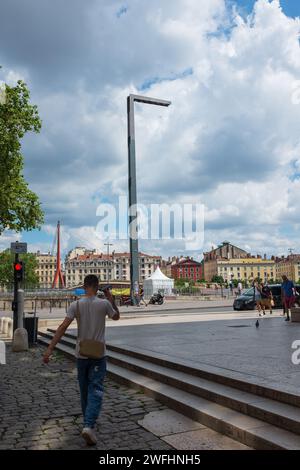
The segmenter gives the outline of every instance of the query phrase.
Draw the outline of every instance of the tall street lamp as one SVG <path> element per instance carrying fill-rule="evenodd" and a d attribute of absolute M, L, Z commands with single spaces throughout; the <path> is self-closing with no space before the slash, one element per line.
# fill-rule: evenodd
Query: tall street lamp
<path fill-rule="evenodd" d="M 110 251 L 110 246 L 113 246 L 113 244 L 108 242 L 103 244 L 105 245 L 103 246 L 107 246 L 107 261 L 108 265 L 107 274 L 107 281 L 109 284 L 110 278 L 110 263 L 109 265 L 110 261 L 109 259 Z"/>
<path fill-rule="evenodd" d="M 130 273 L 131 295 L 132 303 L 136 304 L 136 298 L 135 293 L 138 293 L 139 285 L 139 266 L 138 243 L 138 237 L 136 228 L 137 220 L 137 206 L 136 171 L 135 138 L 134 111 L 134 102 L 137 102 L 167 107 L 172 103 L 169 101 L 158 99 L 132 94 L 127 97 L 127 111 L 128 133 L 128 166 L 129 170 L 128 175 L 129 205 L 129 225 L 130 247 Z"/>

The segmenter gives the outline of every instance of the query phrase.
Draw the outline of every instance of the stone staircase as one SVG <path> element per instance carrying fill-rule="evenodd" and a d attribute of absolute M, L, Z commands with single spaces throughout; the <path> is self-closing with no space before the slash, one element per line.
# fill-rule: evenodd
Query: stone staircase
<path fill-rule="evenodd" d="M 252 448 L 265 450 L 278 449 L 291 450 L 300 449 L 300 396 L 237 379 L 224 375 L 213 369 L 206 366 L 200 368 L 194 368 L 187 364 L 172 362 L 161 355 L 139 350 L 114 344 L 107 344 L 108 368 L 109 375 L 119 382 L 135 387 L 179 412 L 199 422 Z M 74 358 L 76 337 L 70 333 L 66 333 L 57 346 L 58 350 Z M 50 342 L 55 330 L 50 328 L 39 332 L 38 340 L 46 346 Z"/>

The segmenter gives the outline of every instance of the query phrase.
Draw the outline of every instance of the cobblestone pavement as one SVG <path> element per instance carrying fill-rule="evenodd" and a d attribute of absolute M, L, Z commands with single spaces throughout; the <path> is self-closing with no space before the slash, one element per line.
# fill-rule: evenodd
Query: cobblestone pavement
<path fill-rule="evenodd" d="M 43 348 L 39 346 L 25 353 L 12 353 L 7 344 L 7 365 L 0 365 L 0 449 L 95 449 L 86 446 L 80 435 L 82 427 L 82 420 L 79 399 L 79 393 L 74 362 L 59 353 L 55 352 L 50 365 L 43 365 L 41 360 Z M 172 449 L 169 445 L 140 426 L 137 421 L 142 419 L 149 412 L 167 408 L 140 392 L 120 385 L 107 378 L 102 412 L 97 425 L 98 444 L 97 449 L 141 449 L 145 450 Z"/>

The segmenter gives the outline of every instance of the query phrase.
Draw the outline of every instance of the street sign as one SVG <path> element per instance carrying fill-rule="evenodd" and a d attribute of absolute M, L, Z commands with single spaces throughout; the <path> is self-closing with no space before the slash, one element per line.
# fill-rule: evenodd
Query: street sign
<path fill-rule="evenodd" d="M 27 243 L 23 243 L 15 242 L 13 243 L 11 243 L 11 252 L 17 254 L 27 253 Z"/>

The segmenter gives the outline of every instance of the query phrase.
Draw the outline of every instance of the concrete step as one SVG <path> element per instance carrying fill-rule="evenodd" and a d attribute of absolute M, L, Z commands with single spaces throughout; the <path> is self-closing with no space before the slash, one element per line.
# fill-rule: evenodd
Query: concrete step
<path fill-rule="evenodd" d="M 108 372 L 117 380 L 140 389 L 178 411 L 216 430 L 236 439 L 245 444 L 258 449 L 271 449 L 300 448 L 300 436 L 293 433 L 299 433 L 300 412 L 298 408 L 271 400 L 258 397 L 252 394 L 197 377 L 134 357 L 108 350 Z M 56 348 L 73 357 L 76 342 L 73 335 L 63 338 L 61 343 Z M 48 345 L 53 335 L 51 331 L 40 332 L 39 340 Z M 223 423 L 221 416 L 233 418 Z M 254 435 L 258 435 L 256 444 L 254 441 Z M 272 436 L 274 431 L 274 441 Z"/>
<path fill-rule="evenodd" d="M 247 416 L 241 413 L 187 392 L 173 387 L 119 366 L 109 363 L 108 366 L 109 375 L 117 381 L 127 385 L 134 386 L 148 395 L 187 416 L 218 432 L 226 435 L 246 445 L 255 449 L 266 450 L 293 450 L 300 449 L 300 436 L 293 433 L 267 423 L 261 420 Z"/>
<path fill-rule="evenodd" d="M 290 405 L 295 406 L 300 408 L 300 399 L 299 395 L 295 395 L 284 391 L 255 383 L 251 381 L 247 381 L 243 374 L 243 378 L 237 378 L 226 371 L 220 369 L 220 368 L 203 364 L 199 367 L 193 367 L 188 363 L 181 361 L 176 358 L 176 362 L 170 361 L 169 356 L 165 356 L 151 351 L 151 356 L 148 351 L 144 351 L 127 346 L 125 347 L 115 344 L 107 343 L 107 350 L 116 352 L 139 359 L 169 368 L 174 370 L 183 372 L 193 376 L 201 378 L 227 386 L 265 398 L 267 398 Z"/>
<path fill-rule="evenodd" d="M 201 364 L 201 367 L 193 367 L 188 363 L 181 361 L 172 362 L 167 356 L 153 352 L 149 356 L 149 351 L 144 351 L 127 346 L 125 347 L 107 342 L 107 351 L 114 351 L 129 356 L 179 371 L 214 382 L 256 395 L 260 397 L 266 398 L 294 406 L 300 407 L 300 399 L 299 395 L 292 394 L 273 387 L 265 386 L 249 381 L 244 375 L 240 374 L 241 378 L 233 377 L 230 373 L 215 367 Z M 64 337 L 76 340 L 76 335 L 73 333 L 66 333 Z M 48 327 L 47 331 L 52 334 L 56 331 Z"/>
<path fill-rule="evenodd" d="M 186 373 L 148 362 L 144 360 L 138 359 L 108 350 L 107 354 L 110 362 L 121 367 L 126 368 L 142 375 L 185 391 L 206 399 L 249 416 L 260 419 L 274 425 L 295 433 L 300 434 L 300 408 L 282 403 L 269 399 L 260 397 L 256 395 L 214 382 L 187 374 Z"/>

